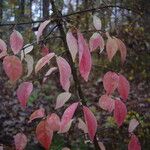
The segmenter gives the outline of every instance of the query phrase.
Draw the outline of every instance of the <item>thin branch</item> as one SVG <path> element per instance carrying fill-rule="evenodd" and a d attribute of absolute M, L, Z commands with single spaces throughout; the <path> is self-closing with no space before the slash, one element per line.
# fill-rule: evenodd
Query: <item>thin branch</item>
<path fill-rule="evenodd" d="M 102 6 L 101 6 L 94 8 L 87 9 L 83 10 L 68 14 L 64 15 L 63 14 L 60 18 L 60 16 L 54 19 L 59 19 L 69 17 L 74 15 L 81 14 L 89 12 L 97 12 L 103 10 L 101 9 L 113 8 L 117 7 L 118 8 L 123 9 L 134 12 L 135 13 L 139 14 L 141 13 L 135 10 L 132 10 L 131 8 L 123 6 L 115 5 L 117 6 L 113 5 L 109 5 L 105 6 L 106 5 Z M 8 23 L 0 24 L 0 26 L 11 26 L 18 25 L 16 26 L 23 25 L 32 24 L 44 22 L 46 20 L 39 20 L 37 21 L 24 22 L 16 23 Z"/>

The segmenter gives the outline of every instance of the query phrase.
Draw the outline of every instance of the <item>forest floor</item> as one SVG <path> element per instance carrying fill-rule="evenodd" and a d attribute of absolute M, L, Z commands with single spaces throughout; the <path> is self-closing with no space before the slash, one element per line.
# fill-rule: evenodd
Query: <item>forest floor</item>
<path fill-rule="evenodd" d="M 37 109 L 41 107 L 45 108 L 47 113 L 50 112 L 54 112 L 55 101 L 57 96 L 61 91 L 61 86 L 60 88 L 58 78 L 57 80 L 54 74 L 49 80 L 46 85 L 40 87 L 39 83 L 34 83 L 35 87 L 29 103 L 26 109 L 22 109 L 16 97 L 15 91 L 17 87 L 10 84 L 5 76 L 0 78 L 0 90 L 1 88 L 0 97 L 0 144 L 4 146 L 4 150 L 14 150 L 14 142 L 13 137 L 16 133 L 20 132 L 24 132 L 28 138 L 29 145 L 36 145 L 38 143 L 35 136 L 35 130 L 37 123 L 38 125 L 39 120 L 33 121 L 33 123 L 28 124 L 29 117 L 32 112 Z M 134 111 L 138 114 L 137 118 L 145 124 L 147 128 L 149 127 L 150 117 L 150 93 L 149 88 L 150 90 L 150 85 L 145 81 L 141 81 L 138 84 L 134 82 L 131 83 L 131 90 L 129 98 L 127 104 L 128 111 Z M 83 86 L 85 97 L 88 97 L 88 105 L 93 104 L 96 106 L 99 98 L 104 92 L 101 79 L 95 81 L 93 76 L 90 81 L 87 84 L 83 82 Z M 150 136 L 146 135 L 141 135 L 140 138 L 142 144 L 146 144 L 149 139 L 141 139 L 144 138 L 149 138 Z M 101 117 L 107 115 L 101 108 L 96 111 L 103 111 L 104 113 L 101 114 Z M 142 126 L 138 133 L 142 132 L 143 128 L 143 124 Z M 57 112 L 60 116 L 64 110 L 64 108 L 62 112 Z M 35 149 L 37 150 L 42 148 L 36 148 L 40 146 L 38 145 Z M 146 130 L 145 134 L 149 134 Z M 30 146 L 27 150 L 31 150 Z M 101 123 L 104 121 L 100 121 Z M 147 148 L 143 149 L 146 150 Z M 109 115 L 112 116 L 112 114 Z"/>

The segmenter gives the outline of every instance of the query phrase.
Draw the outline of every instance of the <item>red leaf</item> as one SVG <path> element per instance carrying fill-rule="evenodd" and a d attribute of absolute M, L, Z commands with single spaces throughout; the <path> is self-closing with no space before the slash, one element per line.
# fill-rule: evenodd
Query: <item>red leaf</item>
<path fill-rule="evenodd" d="M 137 136 L 133 134 L 131 137 L 130 141 L 128 145 L 128 150 L 141 150 L 141 146 L 137 137 L 135 137 Z"/>
<path fill-rule="evenodd" d="M 49 54 L 49 49 L 44 45 L 42 48 L 42 55 L 43 57 Z"/>
<path fill-rule="evenodd" d="M 43 32 L 43 31 L 48 24 L 49 24 L 50 20 L 45 20 L 47 21 L 42 22 L 39 27 L 38 29 L 37 38 L 37 44 L 39 41 L 39 39 Z"/>
<path fill-rule="evenodd" d="M 15 146 L 16 150 L 24 150 L 27 144 L 27 139 L 26 135 L 25 135 L 22 133 L 18 133 L 14 136 Z"/>
<path fill-rule="evenodd" d="M 121 60 L 122 64 L 123 64 L 126 58 L 127 52 L 127 50 L 125 44 L 119 39 L 115 38 L 115 39 L 117 42 L 118 48 L 121 54 Z"/>
<path fill-rule="evenodd" d="M 118 46 L 116 41 L 113 37 L 112 39 L 109 35 L 107 42 L 106 43 L 106 49 L 109 61 L 111 61 L 114 56 L 116 53 L 118 49 Z"/>
<path fill-rule="evenodd" d="M 37 110 L 32 113 L 29 119 L 28 123 L 29 123 L 35 119 L 39 118 L 43 118 L 45 114 L 45 109 L 43 108 L 41 108 Z"/>
<path fill-rule="evenodd" d="M 74 119 L 72 119 L 65 125 L 66 126 L 57 133 L 64 133 L 68 132 L 71 126 Z"/>
<path fill-rule="evenodd" d="M 94 139 L 95 133 L 96 135 L 97 127 L 97 121 L 94 115 L 88 107 L 83 106 L 84 118 L 88 129 L 88 133 L 91 141 L 95 140 Z"/>
<path fill-rule="evenodd" d="M 68 47 L 72 57 L 73 61 L 75 61 L 76 55 L 78 51 L 78 46 L 76 38 L 74 37 L 71 31 L 68 31 L 66 35 L 66 39 Z"/>
<path fill-rule="evenodd" d="M 130 133 L 134 131 L 135 129 L 139 124 L 139 122 L 135 119 L 131 119 L 133 120 L 130 120 L 128 131 L 129 133 L 130 131 Z"/>
<path fill-rule="evenodd" d="M 77 103 L 74 103 L 69 106 L 65 111 L 63 114 L 62 119 L 61 117 L 61 121 L 60 132 L 63 131 L 67 124 L 69 123 L 73 116 L 78 105 L 78 101 Z"/>
<path fill-rule="evenodd" d="M 82 34 L 78 31 L 78 37 L 79 53 L 79 68 L 81 76 L 83 77 L 85 81 L 88 81 L 89 76 L 91 69 L 92 66 L 91 53 L 90 53 L 88 45 L 84 38 Z"/>
<path fill-rule="evenodd" d="M 5 51 L 7 51 L 7 46 L 5 42 L 1 39 L 0 40 L 0 52 Z"/>
<path fill-rule="evenodd" d="M 69 99 L 71 97 L 71 93 L 67 92 L 62 92 L 64 93 L 60 93 L 57 97 L 55 110 L 56 109 L 61 108 Z"/>
<path fill-rule="evenodd" d="M 17 90 L 17 96 L 23 108 L 24 107 L 25 109 L 28 100 L 30 96 L 33 89 L 33 86 L 31 82 L 24 82 L 20 84 Z"/>
<path fill-rule="evenodd" d="M 124 101 L 126 101 L 128 97 L 130 89 L 130 85 L 128 81 L 124 76 L 120 74 L 119 77 L 118 91 Z"/>
<path fill-rule="evenodd" d="M 69 91 L 70 85 L 71 70 L 71 68 L 68 62 L 63 58 L 59 56 L 58 58 L 57 56 L 57 64 L 59 69 L 60 77 L 60 82 L 62 87 L 65 91 Z"/>
<path fill-rule="evenodd" d="M 36 136 L 40 144 L 47 150 L 49 150 L 52 140 L 53 135 L 53 131 L 50 129 L 49 128 L 47 125 L 46 121 L 44 120 L 42 120 L 38 125 L 36 129 Z"/>
<path fill-rule="evenodd" d="M 18 57 L 14 56 L 6 56 L 3 61 L 3 67 L 5 71 L 5 72 L 11 81 L 14 82 L 16 81 L 21 77 L 23 68 L 22 69 L 22 64 Z"/>
<path fill-rule="evenodd" d="M 24 43 L 22 35 L 17 31 L 15 29 L 12 34 L 10 36 L 10 45 L 12 50 L 14 54 L 18 54 L 23 47 L 23 41 Z"/>
<path fill-rule="evenodd" d="M 107 94 L 112 94 L 114 92 L 118 85 L 118 81 L 119 79 L 118 75 L 114 72 L 108 71 L 110 72 L 108 72 L 104 75 L 103 82 L 104 89 L 106 90 Z"/>
<path fill-rule="evenodd" d="M 35 67 L 35 73 L 37 73 L 43 66 L 44 68 L 44 64 L 45 66 L 55 55 L 55 53 L 50 53 L 40 59 L 37 63 Z"/>
<path fill-rule="evenodd" d="M 127 113 L 126 105 L 120 100 L 115 100 L 114 116 L 114 118 L 118 126 L 120 127 L 124 121 L 126 117 Z"/>
<path fill-rule="evenodd" d="M 110 96 L 106 95 L 102 95 L 99 100 L 99 106 L 103 109 L 110 112 L 111 113 L 113 111 L 114 107 L 114 102 L 113 98 L 112 100 Z"/>
<path fill-rule="evenodd" d="M 99 47 L 100 47 L 100 52 L 102 52 L 104 48 L 104 41 L 102 37 L 99 33 L 95 32 L 97 33 L 94 33 L 90 39 L 89 43 L 90 47 L 90 50 L 91 52 L 95 50 Z"/>
<path fill-rule="evenodd" d="M 53 131 L 59 131 L 60 127 L 60 119 L 58 115 L 54 113 L 52 113 L 52 114 L 48 116 L 46 120 L 47 124 L 48 127 L 49 125 L 49 128 Z"/>

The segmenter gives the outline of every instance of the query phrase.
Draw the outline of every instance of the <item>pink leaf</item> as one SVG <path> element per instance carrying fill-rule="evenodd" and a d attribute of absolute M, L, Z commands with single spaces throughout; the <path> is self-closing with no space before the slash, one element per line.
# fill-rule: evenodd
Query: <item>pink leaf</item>
<path fill-rule="evenodd" d="M 116 40 L 113 38 L 109 37 L 106 43 L 106 49 L 109 61 L 111 61 L 114 56 L 116 53 L 118 49 L 118 46 Z"/>
<path fill-rule="evenodd" d="M 131 119 L 133 120 L 130 120 L 128 131 L 129 133 L 130 131 L 130 133 L 134 131 L 135 129 L 139 124 L 139 122 L 135 119 Z"/>
<path fill-rule="evenodd" d="M 39 27 L 38 29 L 37 38 L 37 44 L 39 41 L 39 39 L 43 32 L 43 31 L 48 24 L 49 24 L 50 20 L 45 20 L 47 21 L 42 22 Z"/>
<path fill-rule="evenodd" d="M 43 83 L 46 81 L 48 76 L 52 74 L 56 69 L 57 71 L 57 67 L 53 67 L 49 69 L 46 73 L 43 79 Z"/>
<path fill-rule="evenodd" d="M 43 118 L 45 114 L 45 109 L 43 108 L 41 108 L 37 110 L 32 113 L 29 119 L 28 123 L 29 123 L 35 119 L 39 118 Z"/>
<path fill-rule="evenodd" d="M 6 56 L 7 55 L 7 51 L 2 51 L 0 54 L 0 59 Z"/>
<path fill-rule="evenodd" d="M 97 130 L 97 121 L 94 115 L 88 107 L 84 106 L 83 105 L 84 118 L 88 129 L 88 133 L 91 141 L 93 141 Z"/>
<path fill-rule="evenodd" d="M 79 68 L 81 76 L 83 77 L 85 81 L 88 81 L 89 76 L 91 69 L 92 66 L 91 53 L 90 53 L 88 45 L 84 38 L 82 34 L 78 31 L 78 37 L 79 53 Z"/>
<path fill-rule="evenodd" d="M 15 29 L 12 34 L 10 36 L 10 45 L 12 50 L 14 54 L 18 54 L 23 47 L 23 41 L 24 43 L 22 35 L 17 31 Z"/>
<path fill-rule="evenodd" d="M 61 117 L 61 122 L 60 131 L 63 131 L 66 126 L 70 121 L 72 118 L 74 114 L 76 109 L 77 109 L 78 103 L 79 102 L 75 103 L 74 103 L 69 106 L 65 111 L 63 114 L 62 119 Z"/>
<path fill-rule="evenodd" d="M 48 127 L 46 121 L 44 120 L 42 121 L 38 124 L 38 125 L 36 129 L 36 136 L 40 144 L 47 150 L 49 150 L 52 140 L 53 135 L 53 131 Z"/>
<path fill-rule="evenodd" d="M 5 72 L 11 81 L 14 82 L 16 81 L 21 77 L 23 68 L 22 69 L 22 64 L 18 57 L 14 56 L 6 56 L 3 60 L 3 67 L 5 71 Z"/>
<path fill-rule="evenodd" d="M 69 91 L 70 85 L 71 70 L 71 68 L 68 62 L 63 58 L 59 56 L 58 58 L 57 56 L 57 64 L 59 69 L 60 77 L 60 82 L 62 87 L 65 91 Z"/>
<path fill-rule="evenodd" d="M 0 40 L 0 52 L 5 51 L 7 51 L 7 46 L 5 42 L 1 39 Z"/>
<path fill-rule="evenodd" d="M 119 39 L 115 38 L 115 39 L 117 42 L 118 48 L 121 54 L 121 60 L 122 64 L 123 64 L 126 58 L 127 52 L 127 50 L 125 44 Z"/>
<path fill-rule="evenodd" d="M 42 55 L 43 57 L 47 55 L 48 53 L 49 55 L 49 49 L 44 45 L 42 48 Z"/>
<path fill-rule="evenodd" d="M 46 120 L 47 124 L 48 127 L 53 131 L 59 131 L 60 127 L 60 119 L 58 115 L 54 113 L 52 113 L 52 114 L 48 116 Z"/>
<path fill-rule="evenodd" d="M 78 51 L 78 46 L 76 38 L 74 37 L 71 31 L 68 31 L 66 35 L 67 44 L 72 57 L 73 61 L 75 61 L 76 55 Z"/>
<path fill-rule="evenodd" d="M 69 99 L 71 97 L 71 93 L 67 92 L 64 92 L 62 93 L 57 96 L 56 105 L 55 109 L 61 108 Z"/>
<path fill-rule="evenodd" d="M 114 116 L 114 118 L 118 126 L 120 127 L 124 121 L 126 117 L 127 113 L 126 105 L 120 100 L 115 100 Z"/>
<path fill-rule="evenodd" d="M 126 101 L 128 97 L 130 89 L 130 85 L 128 81 L 124 76 L 120 74 L 119 77 L 118 91 L 124 101 Z"/>
<path fill-rule="evenodd" d="M 141 146 L 138 139 L 136 135 L 133 134 L 131 137 L 130 141 L 128 145 L 128 150 L 141 150 Z"/>
<path fill-rule="evenodd" d="M 30 82 L 24 82 L 20 84 L 17 90 L 17 96 L 23 108 L 24 107 L 25 109 L 28 100 L 30 96 L 33 89 L 33 84 Z"/>
<path fill-rule="evenodd" d="M 66 125 L 63 129 L 62 129 L 57 133 L 64 133 L 68 132 L 71 126 L 74 119 L 71 119 Z"/>
<path fill-rule="evenodd" d="M 93 17 L 93 24 L 96 29 L 97 30 L 101 30 L 101 21 L 95 14 Z"/>
<path fill-rule="evenodd" d="M 104 89 L 106 90 L 107 94 L 112 94 L 114 92 L 118 85 L 118 81 L 119 79 L 118 75 L 114 72 L 108 71 L 110 72 L 108 72 L 104 75 L 103 82 Z"/>
<path fill-rule="evenodd" d="M 94 33 L 90 39 L 89 43 L 90 47 L 90 50 L 91 52 L 95 50 L 99 47 L 100 47 L 100 52 L 102 52 L 104 48 L 104 41 L 102 37 L 99 33 L 95 32 L 97 33 Z"/>
<path fill-rule="evenodd" d="M 44 64 L 45 66 L 55 55 L 55 53 L 50 53 L 40 59 L 37 63 L 35 67 L 35 73 L 37 73 L 43 66 L 44 68 Z"/>
<path fill-rule="evenodd" d="M 103 109 L 110 112 L 111 113 L 113 111 L 114 107 L 114 102 L 113 98 L 112 100 L 110 96 L 106 95 L 102 95 L 99 100 L 99 106 Z"/>
<path fill-rule="evenodd" d="M 98 142 L 99 146 L 101 150 L 106 150 L 106 149 L 103 143 L 102 142 Z"/>
<path fill-rule="evenodd" d="M 25 135 L 22 133 L 18 133 L 14 136 L 15 146 L 16 150 L 24 150 L 27 144 L 27 139 L 26 135 Z"/>
<path fill-rule="evenodd" d="M 82 122 L 84 121 L 80 118 L 78 118 L 79 122 L 78 124 L 78 128 L 84 131 L 85 134 L 88 133 L 87 124 L 86 126 L 85 122 Z"/>

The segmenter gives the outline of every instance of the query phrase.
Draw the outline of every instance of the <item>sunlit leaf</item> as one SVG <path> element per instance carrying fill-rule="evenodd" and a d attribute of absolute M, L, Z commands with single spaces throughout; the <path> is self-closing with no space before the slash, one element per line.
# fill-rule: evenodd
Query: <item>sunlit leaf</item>
<path fill-rule="evenodd" d="M 21 60 L 23 60 L 26 54 L 30 53 L 33 49 L 33 45 L 29 44 L 26 44 L 23 48 L 25 49 L 21 50 Z"/>
<path fill-rule="evenodd" d="M 81 118 L 78 118 L 79 123 L 78 124 L 78 128 L 82 130 L 83 131 L 85 132 L 83 133 L 88 133 L 87 125 L 85 123 Z"/>
<path fill-rule="evenodd" d="M 0 40 L 0 52 L 5 51 L 7 51 L 7 46 L 5 42 L 1 39 Z"/>

